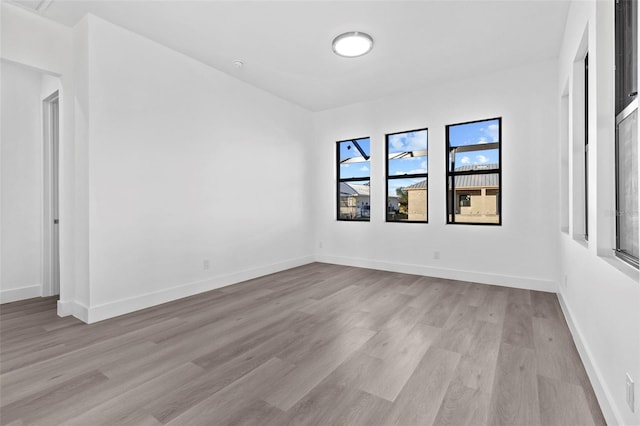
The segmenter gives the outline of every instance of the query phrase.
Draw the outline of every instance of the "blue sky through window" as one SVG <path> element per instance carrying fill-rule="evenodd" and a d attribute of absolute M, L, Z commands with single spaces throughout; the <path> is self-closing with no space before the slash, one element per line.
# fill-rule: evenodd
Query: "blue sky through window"
<path fill-rule="evenodd" d="M 363 138 L 361 139 L 352 140 L 339 142 L 340 170 L 340 179 L 359 177 L 370 177 L 370 161 L 364 158 L 358 149 L 356 143 L 361 149 L 365 155 L 370 156 L 370 138 Z M 343 162 L 348 159 L 350 161 Z"/>
<path fill-rule="evenodd" d="M 471 123 L 455 125 L 448 127 L 449 135 L 449 143 L 451 147 L 466 146 L 487 143 L 498 142 L 500 133 L 499 123 L 499 119 L 494 119 Z M 461 166 L 470 165 L 497 164 L 499 161 L 497 148 L 490 150 L 483 150 L 460 153 L 456 155 L 456 168 Z"/>
<path fill-rule="evenodd" d="M 427 130 L 420 130 L 418 131 L 408 132 L 389 135 L 387 139 L 389 156 L 392 158 L 396 155 L 400 155 L 404 153 L 412 153 L 413 156 L 407 154 L 401 158 L 393 159 L 389 159 L 388 166 L 388 170 L 389 176 L 398 176 L 408 174 L 423 174 L 428 172 L 428 159 L 427 155 L 428 139 L 428 134 Z"/>

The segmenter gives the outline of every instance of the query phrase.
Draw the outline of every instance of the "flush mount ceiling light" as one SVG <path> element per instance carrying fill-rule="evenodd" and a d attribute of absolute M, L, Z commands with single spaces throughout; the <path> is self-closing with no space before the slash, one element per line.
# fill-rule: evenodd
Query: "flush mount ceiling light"
<path fill-rule="evenodd" d="M 332 45 L 334 51 L 337 55 L 345 57 L 359 57 L 371 51 L 373 44 L 373 38 L 366 33 L 354 31 L 341 34 L 334 38 Z"/>

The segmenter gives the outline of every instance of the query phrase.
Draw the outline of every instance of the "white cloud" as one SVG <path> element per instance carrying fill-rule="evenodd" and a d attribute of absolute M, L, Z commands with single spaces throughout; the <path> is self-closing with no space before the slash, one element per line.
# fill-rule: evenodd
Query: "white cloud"
<path fill-rule="evenodd" d="M 426 160 L 420 163 L 422 164 L 420 165 L 422 169 L 424 169 L 426 172 L 427 168 L 427 162 Z"/>
<path fill-rule="evenodd" d="M 390 137 L 390 141 L 389 141 L 391 148 L 395 151 L 403 151 L 404 144 L 401 138 L 394 135 L 395 136 Z"/>
<path fill-rule="evenodd" d="M 499 128 L 498 124 L 491 124 L 486 127 L 487 128 L 483 127 L 478 130 L 485 135 L 480 137 L 479 138 L 477 143 L 481 143 L 494 142 L 498 140 L 498 132 Z"/>
<path fill-rule="evenodd" d="M 390 136 L 389 140 L 390 146 L 394 151 L 399 152 L 406 152 L 426 149 L 426 131 L 421 131 L 419 132 L 412 132 L 395 135 Z"/>
<path fill-rule="evenodd" d="M 486 132 L 489 137 L 490 137 L 492 141 L 497 141 L 498 139 L 498 132 L 499 128 L 498 124 L 492 124 L 488 126 L 487 127 Z"/>
<path fill-rule="evenodd" d="M 348 168 L 351 166 L 348 164 L 340 164 L 340 167 L 343 168 Z"/>
<path fill-rule="evenodd" d="M 366 166 L 362 166 L 359 170 L 360 171 L 364 171 L 362 172 L 369 171 L 369 168 Z"/>
<path fill-rule="evenodd" d="M 488 162 L 489 160 L 489 158 L 483 155 L 477 155 L 475 158 L 477 163 L 483 164 Z"/>
<path fill-rule="evenodd" d="M 470 162 L 470 158 L 467 156 L 463 156 L 465 157 L 462 157 L 460 161 L 461 161 L 462 164 L 469 164 Z"/>

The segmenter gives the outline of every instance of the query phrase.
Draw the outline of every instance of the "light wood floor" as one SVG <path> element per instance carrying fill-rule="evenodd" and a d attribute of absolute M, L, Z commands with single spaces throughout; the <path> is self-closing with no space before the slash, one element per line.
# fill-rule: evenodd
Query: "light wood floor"
<path fill-rule="evenodd" d="M 0 419 L 2 424 L 39 424 L 224 425 L 228 424 L 271 425 L 298 424 L 387 425 L 588 425 L 605 423 L 554 294 L 315 263 L 87 326 L 73 318 L 57 318 L 54 298 L 35 299 L 2 305 L 0 319 Z"/>

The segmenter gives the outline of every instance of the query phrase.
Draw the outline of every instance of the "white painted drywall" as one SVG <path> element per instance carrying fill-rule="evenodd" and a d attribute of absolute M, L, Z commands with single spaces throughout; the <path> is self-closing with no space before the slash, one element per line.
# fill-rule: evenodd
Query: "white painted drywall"
<path fill-rule="evenodd" d="M 557 101 L 555 97 L 556 63 L 548 62 L 477 77 L 466 81 L 449 82 L 372 102 L 316 113 L 315 175 L 317 259 L 339 263 L 550 291 L 556 291 L 557 263 L 557 247 L 553 243 L 558 226 L 558 188 L 556 174 L 543 172 L 556 165 L 557 147 Z M 502 226 L 445 225 L 445 125 L 502 116 L 503 159 Z M 385 173 L 384 154 L 385 134 L 425 127 L 429 127 L 429 224 L 385 223 Z M 336 222 L 335 165 L 335 141 L 364 136 L 371 136 L 371 193 L 372 217 L 370 223 Z M 440 252 L 440 259 L 434 259 L 434 251 Z"/>
<path fill-rule="evenodd" d="M 613 81 L 613 2 L 584 1 L 572 3 L 560 55 L 556 98 L 560 99 L 567 81 L 571 83 L 573 62 L 581 59 L 587 47 L 589 52 L 590 143 L 589 222 L 590 228 L 588 244 L 576 240 L 565 233 L 558 233 L 561 261 L 559 293 L 568 322 L 608 424 L 640 425 L 640 399 L 636 396 L 636 412 L 632 413 L 626 404 L 625 374 L 629 373 L 636 381 L 636 395 L 640 378 L 640 287 L 637 271 L 613 257 L 615 226 L 614 184 Z M 569 142 L 562 138 L 560 142 L 566 146 Z M 586 39 L 588 46 L 582 46 Z"/>
<path fill-rule="evenodd" d="M 86 86 L 77 90 L 80 101 L 87 95 L 89 199 L 89 320 L 93 321 L 167 300 L 216 287 L 236 280 L 312 261 L 310 218 L 313 200 L 310 174 L 311 113 L 239 81 L 192 59 L 93 16 L 88 17 L 88 53 L 87 78 L 80 77 Z M 210 269 L 203 268 L 205 260 L 210 261 Z"/>
<path fill-rule="evenodd" d="M 11 5 L 2 1 L 0 18 L 2 37 L 0 37 L 0 53 L 3 58 L 47 72 L 60 74 L 64 74 L 72 60 L 73 51 L 71 47 L 73 32 L 70 28 L 16 6 Z"/>
<path fill-rule="evenodd" d="M 82 197 L 82 192 L 76 189 L 77 183 L 87 182 L 77 175 L 75 144 L 74 111 L 74 80 L 73 76 L 74 36 L 78 32 L 40 16 L 2 1 L 0 7 L 0 58 L 5 59 L 60 78 L 62 88 L 60 96 L 60 242 L 61 280 L 59 314 L 67 315 L 75 311 L 70 307 L 75 299 L 76 287 L 88 286 L 87 282 L 77 278 L 77 270 L 82 269 L 82 260 L 79 241 L 83 239 L 83 229 L 76 224 L 81 223 L 82 210 L 76 207 L 77 198 Z"/>
<path fill-rule="evenodd" d="M 29 68 L 6 61 L 0 61 L 1 87 L 2 85 L 0 114 L 1 126 L 0 148 L 1 152 L 1 186 L 0 190 L 1 198 L 0 231 L 2 236 L 0 254 L 0 302 L 8 302 L 42 295 L 41 231 L 42 227 L 42 156 L 41 91 L 41 74 Z"/>

